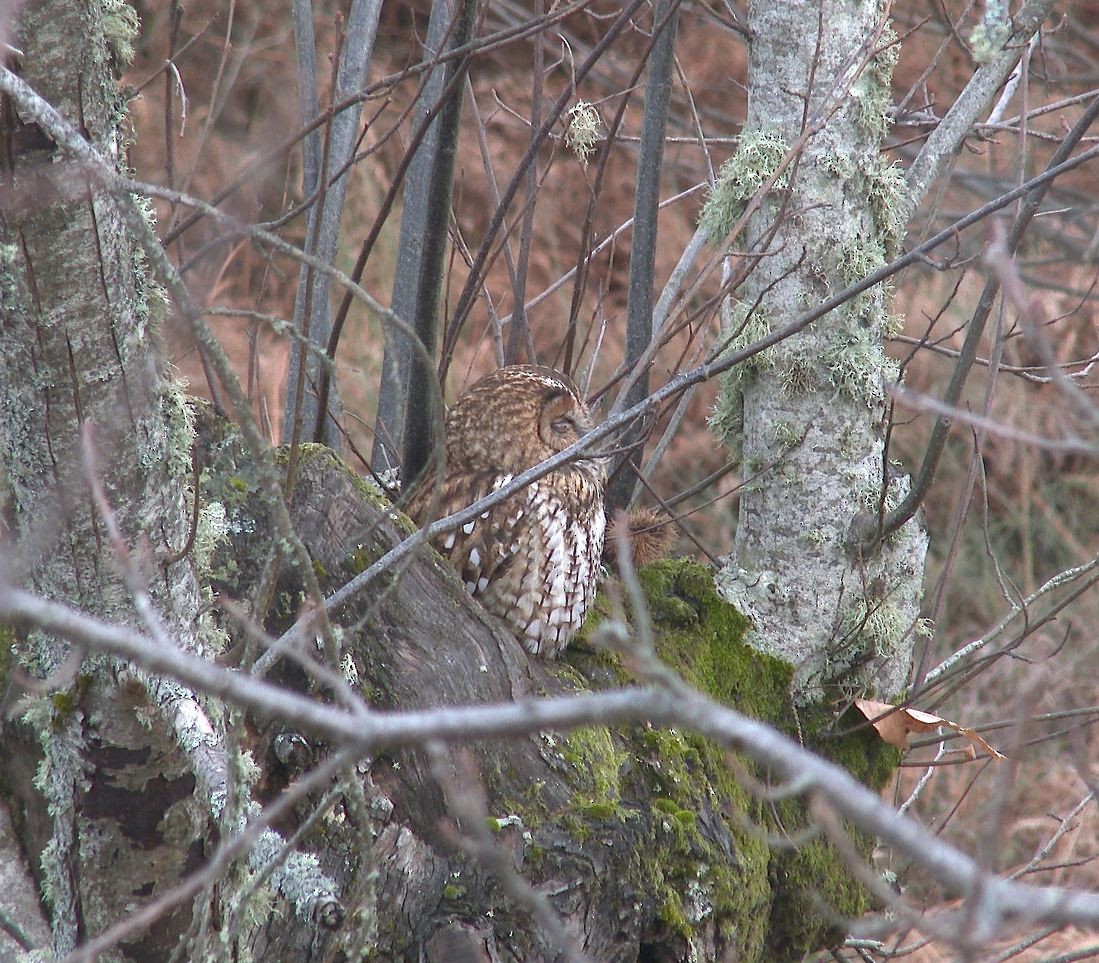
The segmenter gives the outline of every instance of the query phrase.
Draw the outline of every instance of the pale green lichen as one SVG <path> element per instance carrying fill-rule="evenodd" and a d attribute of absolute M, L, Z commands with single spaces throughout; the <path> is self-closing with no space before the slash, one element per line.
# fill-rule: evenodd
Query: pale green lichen
<path fill-rule="evenodd" d="M 775 349 L 775 366 L 783 397 L 788 398 L 802 397 L 818 387 L 818 377 L 817 368 L 808 350 L 801 347 L 783 347 Z"/>
<path fill-rule="evenodd" d="M 814 548 L 822 548 L 827 542 L 827 535 L 822 529 L 813 529 L 805 532 L 805 538 L 808 544 Z"/>
<path fill-rule="evenodd" d="M 169 301 L 166 290 L 155 278 L 149 269 L 147 254 L 144 247 L 135 243 L 131 248 L 132 268 L 135 295 L 133 300 L 135 319 L 133 333 L 139 344 L 157 333 L 162 323 L 169 315 Z M 133 201 L 150 227 L 155 230 L 157 221 L 155 208 L 150 197 L 142 195 L 133 195 Z M 123 176 L 135 177 L 136 173 L 120 162 L 119 169 Z M 181 388 L 186 386 L 180 381 Z"/>
<path fill-rule="evenodd" d="M 799 435 L 790 424 L 784 421 L 779 421 L 774 424 L 772 431 L 772 441 L 776 448 L 783 449 L 787 449 L 795 445 L 799 439 Z"/>
<path fill-rule="evenodd" d="M 256 761 L 250 749 L 241 749 L 230 757 L 235 761 L 234 775 L 242 788 L 249 792 L 259 781 L 263 775 L 263 771 Z"/>
<path fill-rule="evenodd" d="M 771 333 L 773 325 L 770 316 L 758 305 L 753 307 L 744 302 L 737 302 L 732 311 L 729 323 L 723 326 L 724 344 L 723 354 L 735 353 L 753 345 Z M 737 371 L 754 371 L 773 370 L 775 363 L 775 355 L 771 349 L 765 349 L 748 358 L 732 370 Z"/>
<path fill-rule="evenodd" d="M 20 286 L 17 280 L 17 272 L 22 271 L 22 260 L 18 246 L 13 243 L 0 243 L 0 305 L 3 305 L 3 312 L 10 322 L 18 322 L 24 319 L 25 302 L 19 295 Z"/>
<path fill-rule="evenodd" d="M 848 154 L 838 150 L 824 153 L 819 157 L 818 162 L 822 169 L 828 172 L 841 182 L 847 182 L 856 176 L 858 168 L 853 158 Z"/>
<path fill-rule="evenodd" d="M 709 193 L 700 217 L 700 223 L 715 241 L 728 236 L 748 201 L 774 173 L 790 149 L 790 145 L 776 132 L 765 130 L 741 132 L 735 153 L 723 164 Z M 784 190 L 788 186 L 788 178 L 785 172 L 775 182 L 774 189 Z"/>
<path fill-rule="evenodd" d="M 987 0 L 982 18 L 974 28 L 969 39 L 971 53 L 978 64 L 984 64 L 993 60 L 1003 49 L 1011 34 L 1011 30 L 1009 5 L 1000 0 Z"/>
<path fill-rule="evenodd" d="M 719 440 L 734 450 L 739 448 L 742 439 L 743 427 L 743 396 L 738 377 L 730 371 L 720 377 L 718 390 L 713 407 L 707 422 L 710 429 Z"/>
<path fill-rule="evenodd" d="M 837 395 L 861 402 L 871 409 L 884 402 L 887 385 L 896 382 L 899 376 L 898 364 L 886 355 L 882 346 L 862 333 L 856 334 L 837 332 L 830 338 L 821 357 L 828 369 L 830 382 Z"/>
<path fill-rule="evenodd" d="M 229 544 L 229 528 L 226 517 L 225 507 L 221 502 L 215 501 L 201 506 L 193 544 L 194 562 L 198 572 L 207 573 L 211 571 L 215 553 L 220 546 Z"/>
<path fill-rule="evenodd" d="M 147 472 L 165 467 L 170 479 L 178 481 L 189 480 L 193 474 L 192 451 L 196 436 L 195 408 L 193 400 L 186 395 L 181 385 L 169 378 L 158 381 L 156 399 L 157 407 L 155 416 L 146 419 L 146 437 L 138 440 L 136 452 L 140 467 Z"/>
<path fill-rule="evenodd" d="M 913 627 L 913 622 L 898 606 L 887 600 L 875 602 L 868 600 L 845 611 L 840 619 L 840 648 L 844 651 L 856 653 L 859 659 L 869 656 L 879 661 L 893 655 L 905 634 Z"/>
<path fill-rule="evenodd" d="M 883 140 L 889 128 L 889 109 L 892 104 L 891 77 L 901 54 L 896 32 L 887 24 L 883 29 L 877 43 L 879 50 L 852 87 L 851 94 L 857 105 L 857 117 L 859 125 L 876 144 Z"/>
<path fill-rule="evenodd" d="M 902 313 L 893 311 L 889 311 L 884 315 L 882 332 L 885 339 L 889 340 L 897 338 L 903 333 L 906 316 Z"/>
<path fill-rule="evenodd" d="M 882 507 L 882 476 L 881 465 L 873 460 L 866 459 L 843 468 L 843 476 L 851 487 L 854 499 L 864 510 L 877 514 Z M 891 481 L 886 493 L 884 509 L 887 513 L 899 505 L 907 491 L 908 483 L 905 477 L 895 476 Z"/>
<path fill-rule="evenodd" d="M 739 446 L 743 423 L 743 381 L 753 372 L 774 370 L 776 363 L 775 348 L 769 348 L 757 353 L 724 373 L 719 380 L 719 388 L 713 409 L 708 420 L 711 430 L 726 444 L 733 448 Z M 724 344 L 723 354 L 733 353 L 753 345 L 771 332 L 772 322 L 768 314 L 757 306 L 753 307 L 744 302 L 736 302 L 723 323 Z"/>
<path fill-rule="evenodd" d="M 565 143 L 574 153 L 582 166 L 586 167 L 601 135 L 602 122 L 598 112 L 593 105 L 585 101 L 578 101 L 569 111 L 569 123 L 565 133 Z"/>
<path fill-rule="evenodd" d="M 867 201 L 886 253 L 891 257 L 898 251 L 905 236 L 906 226 L 904 211 L 908 190 L 904 169 L 898 163 L 890 163 L 878 155 L 865 173 Z"/>
<path fill-rule="evenodd" d="M 140 24 L 136 10 L 125 0 L 103 0 L 103 13 L 102 28 L 113 62 L 113 69 L 118 73 L 123 72 L 132 62 L 135 54 L 134 43 L 139 34 Z"/>

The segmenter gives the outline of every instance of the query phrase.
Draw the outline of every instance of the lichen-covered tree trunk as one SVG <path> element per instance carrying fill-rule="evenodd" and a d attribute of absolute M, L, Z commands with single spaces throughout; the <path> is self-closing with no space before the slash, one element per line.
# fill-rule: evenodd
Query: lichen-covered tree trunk
<path fill-rule="evenodd" d="M 725 381 L 713 422 L 732 445 L 742 444 L 744 474 L 755 478 L 743 493 L 734 549 L 718 576 L 719 591 L 754 620 L 753 644 L 798 666 L 795 681 L 802 701 L 872 688 L 889 697 L 904 686 L 921 593 L 926 539 L 917 521 L 908 524 L 871 557 L 857 558 L 848 546 L 848 529 L 855 514 L 896 504 L 909 482 L 882 459 L 887 390 L 898 370 L 884 352 L 884 341 L 894 324 L 885 287 L 879 285 L 801 332 L 733 370 Z M 898 52 L 880 0 L 788 0 L 750 3 L 749 113 L 737 153 L 726 166 L 709 215 L 736 216 L 736 204 L 764 182 L 807 128 L 811 133 L 801 152 L 754 214 L 738 243 L 759 261 L 725 314 L 734 349 L 788 322 L 885 262 L 902 237 L 897 213 L 904 181 L 879 153 L 887 125 L 891 71 Z"/>
<path fill-rule="evenodd" d="M 24 122 L 12 104 L 4 100 L 1 171 L 6 196 L 0 217 L 0 535 L 10 565 L 3 575 L 52 599 L 63 600 L 107 620 L 140 626 L 132 595 L 119 574 L 114 548 L 86 481 L 82 441 L 86 429 L 104 490 L 164 623 L 179 645 L 195 647 L 201 598 L 190 558 L 168 565 L 165 559 L 187 542 L 193 430 L 180 393 L 164 376 L 155 336 L 155 293 L 148 289 L 145 266 L 111 200 L 89 188 L 88 178 L 37 126 Z M 36 631 L 5 638 L 25 673 L 48 682 L 48 695 L 27 697 L 4 719 L 2 789 L 46 900 L 56 952 L 64 952 L 117 919 L 136 899 L 170 885 L 201 854 L 203 818 L 190 801 L 195 780 L 132 680 L 121 686 L 119 668 L 100 656 L 73 662 L 71 644 Z M 124 163 L 128 131 L 116 77 L 138 25 L 132 9 L 114 0 L 27 3 L 16 38 L 21 76 L 82 129 L 99 151 Z M 172 944 L 185 914 L 143 938 L 143 953 L 150 958 Z"/>

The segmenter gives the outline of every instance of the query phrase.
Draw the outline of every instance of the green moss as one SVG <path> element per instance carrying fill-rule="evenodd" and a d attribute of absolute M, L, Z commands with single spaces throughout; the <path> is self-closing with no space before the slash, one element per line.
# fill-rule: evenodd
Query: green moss
<path fill-rule="evenodd" d="M 671 931 L 685 938 L 689 938 L 694 928 L 688 920 L 683 910 L 683 899 L 673 887 L 667 886 L 662 888 L 661 894 L 662 898 L 658 911 L 658 919 Z"/>
<path fill-rule="evenodd" d="M 610 810 L 608 814 L 599 818 L 610 818 L 620 799 L 620 770 L 625 761 L 625 756 L 612 739 L 609 729 L 603 727 L 582 727 L 569 733 L 561 740 L 561 756 L 578 774 L 580 782 L 573 806 L 577 811 Z"/>
<path fill-rule="evenodd" d="M 633 819 L 650 827 L 644 857 L 636 868 L 640 886 L 654 894 L 656 916 L 669 931 L 688 939 L 705 919 L 727 935 L 742 960 L 790 961 L 842 939 L 842 920 L 870 910 L 870 899 L 826 840 L 816 839 L 795 850 L 769 849 L 765 837 L 801 829 L 809 822 L 801 797 L 763 804 L 740 786 L 730 769 L 725 749 L 699 736 L 674 729 L 589 729 L 568 752 L 578 765 L 604 774 L 583 777 L 588 794 L 597 781 L 607 797 L 573 809 L 558 821 L 576 840 L 589 840 L 601 821 Z M 789 693 L 793 667 L 748 647 L 743 640 L 749 621 L 716 595 L 708 568 L 678 559 L 643 568 L 639 574 L 656 633 L 657 654 L 700 690 L 750 716 L 767 722 L 842 766 L 876 791 L 885 785 L 900 756 L 850 713 L 838 720 L 830 706 L 812 706 L 794 715 Z M 732 854 L 715 844 L 715 824 L 734 841 Z M 621 799 L 648 799 L 649 814 L 625 808 Z M 873 842 L 852 832 L 852 838 L 867 855 Z M 572 664 L 585 670 L 595 663 L 585 658 Z M 757 778 L 765 777 L 750 764 L 740 763 Z M 602 767 L 594 761 L 601 751 L 608 757 Z"/>
<path fill-rule="evenodd" d="M 594 820 L 609 820 L 615 817 L 618 812 L 618 807 L 609 803 L 592 803 L 578 808 L 576 812 L 587 821 Z"/>
<path fill-rule="evenodd" d="M 712 574 L 703 566 L 680 560 L 657 563 L 642 570 L 640 579 L 650 606 L 650 614 L 659 631 L 657 650 L 662 660 L 673 667 L 698 689 L 746 714 L 763 719 L 776 719 L 786 710 L 793 667 L 777 659 L 760 653 L 745 644 L 743 639 L 750 623 L 741 613 L 718 597 L 713 587 Z"/>
<path fill-rule="evenodd" d="M 828 840 L 818 836 L 792 849 L 773 850 L 769 877 L 775 894 L 768 940 L 768 951 L 774 959 L 798 959 L 807 947 L 836 946 L 845 936 L 845 920 L 862 916 L 874 908 L 869 893 L 853 877 Z M 838 719 L 828 706 L 815 706 L 801 711 L 799 718 L 807 747 L 844 768 L 875 792 L 882 791 L 899 762 L 902 753 L 881 741 L 856 710 L 850 709 Z M 775 826 L 794 836 L 808 824 L 802 801 L 796 798 L 774 803 Z M 863 857 L 868 859 L 875 841 L 848 824 L 845 831 Z"/>
<path fill-rule="evenodd" d="M 361 547 L 348 557 L 347 566 L 353 574 L 359 574 L 367 569 L 373 561 L 373 556 Z"/>
<path fill-rule="evenodd" d="M 51 702 L 59 720 L 62 725 L 64 720 L 72 710 L 76 703 L 74 695 L 71 691 L 65 690 L 53 693 L 51 697 Z"/>

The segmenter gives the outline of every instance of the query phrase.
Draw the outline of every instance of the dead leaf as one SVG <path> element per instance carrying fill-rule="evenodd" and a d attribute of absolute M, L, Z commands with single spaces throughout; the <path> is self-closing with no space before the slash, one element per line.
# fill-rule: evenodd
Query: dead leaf
<path fill-rule="evenodd" d="M 872 700 L 857 699 L 854 704 L 873 726 L 884 741 L 902 750 L 907 748 L 908 733 L 933 731 L 941 727 L 947 727 L 971 743 L 975 743 L 995 759 L 1007 758 L 992 746 L 978 733 L 957 723 L 918 709 L 897 707 L 889 704 Z"/>

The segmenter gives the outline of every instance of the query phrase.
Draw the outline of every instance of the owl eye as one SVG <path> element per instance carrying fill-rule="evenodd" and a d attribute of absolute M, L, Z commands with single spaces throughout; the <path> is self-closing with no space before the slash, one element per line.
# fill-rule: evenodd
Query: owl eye
<path fill-rule="evenodd" d="M 576 429 L 576 423 L 574 419 L 565 415 L 554 420 L 551 424 L 552 429 L 556 432 L 563 433 L 571 429 Z"/>

